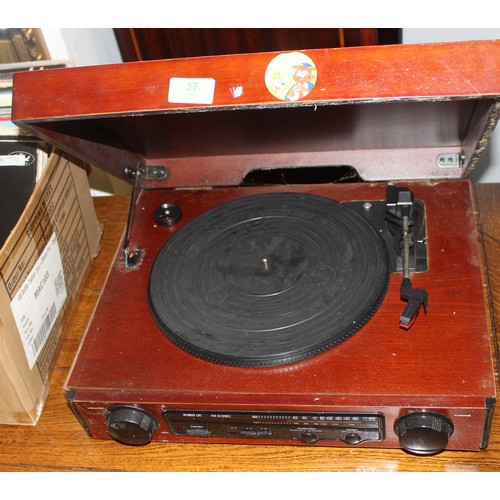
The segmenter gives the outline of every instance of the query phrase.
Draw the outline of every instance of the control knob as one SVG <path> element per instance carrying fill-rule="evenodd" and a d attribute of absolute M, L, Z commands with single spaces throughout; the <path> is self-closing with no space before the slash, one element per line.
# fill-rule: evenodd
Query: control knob
<path fill-rule="evenodd" d="M 110 410 L 107 417 L 107 426 L 108 432 L 112 438 L 121 443 L 131 445 L 144 445 L 150 442 L 154 434 L 159 429 L 159 424 L 156 418 L 141 408 L 129 406 L 117 406 Z"/>
<path fill-rule="evenodd" d="M 443 415 L 435 412 L 420 411 L 407 414 L 401 417 L 395 422 L 394 429 L 399 438 L 401 447 L 408 452 L 420 455 L 430 455 L 438 453 L 442 451 L 447 447 L 448 439 L 453 433 L 454 427 L 450 419 Z"/>

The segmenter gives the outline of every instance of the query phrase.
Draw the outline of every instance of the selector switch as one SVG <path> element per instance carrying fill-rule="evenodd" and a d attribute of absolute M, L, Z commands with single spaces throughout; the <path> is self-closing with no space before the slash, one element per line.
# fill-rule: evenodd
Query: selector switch
<path fill-rule="evenodd" d="M 446 449 L 449 437 L 453 434 L 454 428 L 453 424 L 450 419 L 440 413 L 422 411 L 420 412 L 413 412 L 399 418 L 395 423 L 394 429 L 399 438 L 400 444 L 402 448 L 409 452 L 420 455 L 430 455 L 438 453 Z"/>
<path fill-rule="evenodd" d="M 211 433 L 210 429 L 209 429 L 205 427 L 188 427 L 186 430 L 186 435 L 190 436 L 205 437 L 210 435 Z"/>
<path fill-rule="evenodd" d="M 150 442 L 154 434 L 159 429 L 159 424 L 155 417 L 141 408 L 129 406 L 117 406 L 110 410 L 107 417 L 107 426 L 108 432 L 112 438 L 121 443 L 131 445 L 144 445 Z"/>

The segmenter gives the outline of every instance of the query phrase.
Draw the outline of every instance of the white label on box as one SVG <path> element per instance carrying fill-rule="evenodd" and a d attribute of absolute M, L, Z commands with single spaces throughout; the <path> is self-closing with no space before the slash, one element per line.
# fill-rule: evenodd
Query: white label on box
<path fill-rule="evenodd" d="M 34 160 L 34 156 L 26 152 L 21 151 L 17 152 L 11 153 L 7 155 L 0 155 L 0 166 L 23 166 L 30 165 Z"/>
<path fill-rule="evenodd" d="M 67 294 L 60 251 L 55 233 L 54 233 L 32 270 L 11 302 L 11 307 L 21 338 L 30 368 L 33 367 L 48 337 L 67 298 Z"/>
<path fill-rule="evenodd" d="M 214 99 L 215 85 L 215 79 L 209 78 L 183 78 L 171 77 L 168 96 L 168 102 L 172 103 L 187 104 L 212 104 Z"/>

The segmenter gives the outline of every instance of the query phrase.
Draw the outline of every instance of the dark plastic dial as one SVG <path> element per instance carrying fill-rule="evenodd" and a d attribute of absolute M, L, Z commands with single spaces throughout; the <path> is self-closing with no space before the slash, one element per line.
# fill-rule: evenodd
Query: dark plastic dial
<path fill-rule="evenodd" d="M 159 425 L 157 419 L 142 408 L 127 406 L 117 406 L 110 410 L 107 417 L 107 426 L 108 432 L 112 438 L 121 443 L 131 445 L 144 445 L 150 442 Z"/>
<path fill-rule="evenodd" d="M 433 412 L 420 411 L 407 414 L 399 418 L 395 424 L 394 429 L 399 438 L 400 444 L 403 449 L 411 453 L 421 455 L 430 455 L 438 453 L 446 449 L 449 437 L 453 434 L 454 428 L 453 423 L 445 416 L 441 414 Z"/>

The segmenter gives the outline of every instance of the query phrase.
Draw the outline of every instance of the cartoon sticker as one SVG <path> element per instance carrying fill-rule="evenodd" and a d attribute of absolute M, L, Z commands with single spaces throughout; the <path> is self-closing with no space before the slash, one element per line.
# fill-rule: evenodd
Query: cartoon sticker
<path fill-rule="evenodd" d="M 272 95 L 281 100 L 288 101 L 296 101 L 302 99 L 310 93 L 316 83 L 317 75 L 317 70 L 312 60 L 307 56 L 300 52 L 293 52 L 291 53 L 284 53 L 277 56 L 269 63 L 265 75 L 265 82 L 268 89 Z"/>

